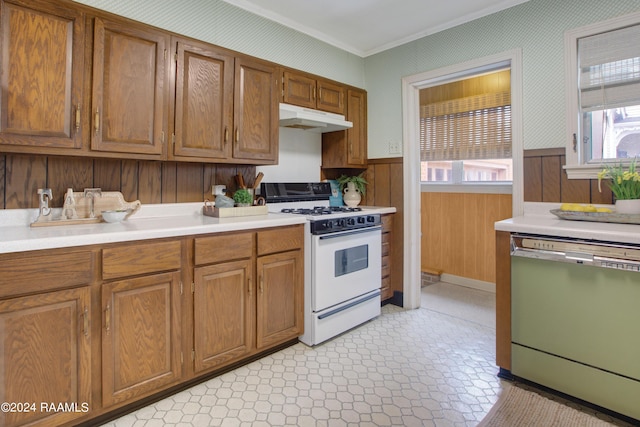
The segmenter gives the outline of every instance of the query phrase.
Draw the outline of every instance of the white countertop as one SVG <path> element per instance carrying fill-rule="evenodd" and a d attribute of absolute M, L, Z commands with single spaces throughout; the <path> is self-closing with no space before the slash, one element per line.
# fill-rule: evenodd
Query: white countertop
<path fill-rule="evenodd" d="M 102 223 L 75 225 L 65 225 L 30 228 L 30 223 L 34 221 L 38 213 L 37 209 L 0 210 L 0 253 L 7 253 L 121 242 L 242 230 L 302 224 L 306 223 L 306 218 L 300 215 L 273 213 L 265 215 L 227 218 L 216 218 L 202 215 L 202 203 L 143 205 L 139 211 L 121 223 Z M 383 214 L 396 212 L 395 208 L 362 207 L 368 212 Z M 60 215 L 60 209 L 53 209 L 54 218 Z"/>
<path fill-rule="evenodd" d="M 564 220 L 557 217 L 548 211 L 559 208 L 560 204 L 548 203 L 525 203 L 525 215 L 495 222 L 495 231 L 516 232 L 551 236 L 624 243 L 640 244 L 640 225 Z M 595 205 L 611 207 L 610 205 Z"/>

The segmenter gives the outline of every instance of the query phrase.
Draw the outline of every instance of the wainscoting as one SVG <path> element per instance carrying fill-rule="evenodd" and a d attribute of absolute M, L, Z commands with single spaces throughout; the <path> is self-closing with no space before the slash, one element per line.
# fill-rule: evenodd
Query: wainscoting
<path fill-rule="evenodd" d="M 423 270 L 439 270 L 447 274 L 486 282 L 495 283 L 495 239 L 494 222 L 512 217 L 512 196 L 508 194 L 430 193 L 423 192 L 421 198 L 421 228 L 422 232 L 421 243 L 421 265 Z"/>
<path fill-rule="evenodd" d="M 12 209 L 19 208 L 38 208 L 37 188 L 52 188 L 53 197 L 52 206 L 62 206 L 64 195 L 68 187 L 77 191 L 97 187 L 105 191 L 121 191 L 126 201 L 140 200 L 144 204 L 187 202 L 197 202 L 211 197 L 212 184 L 226 185 L 231 192 L 236 189 L 235 176 L 238 172 L 242 173 L 248 186 L 252 184 L 256 173 L 255 166 L 165 162 L 136 160 L 101 159 L 12 154 L 0 154 L 0 208 Z"/>
<path fill-rule="evenodd" d="M 606 204 L 613 204 L 613 196 L 608 186 L 602 185 L 602 193 L 598 189 L 598 183 L 596 179 L 569 180 L 562 168 L 565 164 L 565 148 L 554 149 L 524 150 L 524 200 L 530 202 L 560 202 Z"/>

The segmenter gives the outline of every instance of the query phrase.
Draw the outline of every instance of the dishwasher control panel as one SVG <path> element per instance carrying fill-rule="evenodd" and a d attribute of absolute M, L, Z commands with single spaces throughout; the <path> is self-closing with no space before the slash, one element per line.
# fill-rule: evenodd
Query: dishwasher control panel
<path fill-rule="evenodd" d="M 588 242 L 579 240 L 514 234 L 511 237 L 512 256 L 518 256 L 537 259 L 593 266 L 635 272 L 640 272 L 640 247 L 602 242 Z"/>

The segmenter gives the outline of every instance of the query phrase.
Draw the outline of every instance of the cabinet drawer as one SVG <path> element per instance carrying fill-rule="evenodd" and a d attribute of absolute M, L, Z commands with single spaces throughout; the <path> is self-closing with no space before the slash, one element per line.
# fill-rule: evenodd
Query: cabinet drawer
<path fill-rule="evenodd" d="M 387 214 L 381 216 L 382 227 L 382 231 L 383 233 L 392 231 L 393 221 L 393 214 Z"/>
<path fill-rule="evenodd" d="M 102 250 L 102 259 L 103 267 L 102 276 L 104 280 L 149 273 L 179 269 L 181 265 L 181 245 L 180 241 L 165 242 L 115 246 Z"/>
<path fill-rule="evenodd" d="M 195 264 L 199 265 L 215 263 L 225 261 L 250 258 L 253 254 L 254 240 L 254 233 L 250 232 L 240 233 L 224 234 L 208 237 L 199 238 L 195 239 Z"/>
<path fill-rule="evenodd" d="M 383 301 L 392 297 L 393 296 L 393 292 L 391 289 L 391 284 L 390 277 L 386 276 L 388 277 L 383 277 L 381 283 L 381 300 Z"/>
<path fill-rule="evenodd" d="M 381 261 L 381 269 L 382 267 L 381 275 L 382 277 L 386 277 L 390 275 L 390 262 L 389 256 L 383 256 Z"/>
<path fill-rule="evenodd" d="M 388 256 L 390 251 L 389 235 L 390 234 L 386 233 L 382 235 L 381 255 L 384 256 Z"/>
<path fill-rule="evenodd" d="M 259 256 L 265 254 L 281 252 L 289 250 L 294 250 L 303 248 L 304 242 L 304 232 L 303 225 L 296 225 L 296 226 L 277 228 L 258 232 L 258 240 L 257 244 Z"/>
<path fill-rule="evenodd" d="M 4 297 L 49 291 L 54 289 L 65 288 L 88 284 L 92 281 L 94 270 L 94 257 L 90 251 L 80 251 L 55 254 L 8 256 L 0 258 L 0 297 Z"/>

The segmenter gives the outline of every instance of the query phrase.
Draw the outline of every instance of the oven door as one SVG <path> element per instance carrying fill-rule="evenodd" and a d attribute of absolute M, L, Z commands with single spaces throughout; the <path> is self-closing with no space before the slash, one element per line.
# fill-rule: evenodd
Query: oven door
<path fill-rule="evenodd" d="M 311 302 L 313 311 L 317 312 L 359 296 L 381 287 L 381 226 L 322 235 L 312 235 L 312 243 L 311 247 L 312 255 L 312 283 Z"/>

